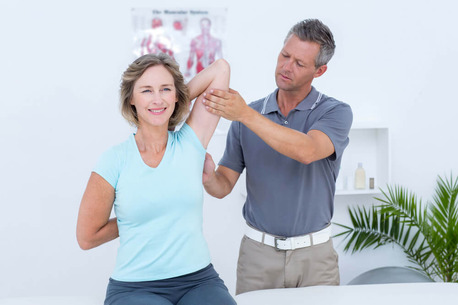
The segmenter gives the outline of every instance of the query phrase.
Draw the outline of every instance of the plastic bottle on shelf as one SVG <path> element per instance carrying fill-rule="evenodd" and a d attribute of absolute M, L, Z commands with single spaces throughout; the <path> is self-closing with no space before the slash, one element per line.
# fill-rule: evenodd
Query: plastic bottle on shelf
<path fill-rule="evenodd" d="M 357 164 L 359 165 L 358 166 L 355 172 L 355 178 L 354 183 L 355 189 L 365 189 L 366 187 L 366 176 L 365 171 L 363 167 L 361 162 Z"/>
<path fill-rule="evenodd" d="M 372 177 L 370 178 L 369 179 L 369 189 L 374 189 L 375 187 L 375 182 L 373 177 Z"/>

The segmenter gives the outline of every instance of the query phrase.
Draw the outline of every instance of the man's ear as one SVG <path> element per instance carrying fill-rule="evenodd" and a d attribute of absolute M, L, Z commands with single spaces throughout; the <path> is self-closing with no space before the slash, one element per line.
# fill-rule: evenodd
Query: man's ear
<path fill-rule="evenodd" d="M 319 67 L 316 71 L 314 75 L 314 78 L 317 78 L 324 74 L 327 70 L 327 65 L 323 65 Z"/>

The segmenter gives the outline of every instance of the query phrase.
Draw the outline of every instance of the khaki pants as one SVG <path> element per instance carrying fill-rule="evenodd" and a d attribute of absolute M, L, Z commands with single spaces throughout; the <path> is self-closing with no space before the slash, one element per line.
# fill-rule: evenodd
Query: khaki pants
<path fill-rule="evenodd" d="M 241 242 L 237 271 L 237 275 L 236 294 L 240 294 L 248 291 L 264 289 L 301 287 L 319 285 L 340 285 L 340 278 L 338 264 L 338 256 L 333 247 L 332 239 L 324 243 L 303 248 L 292 250 L 282 251 L 256 241 L 244 236 Z"/>

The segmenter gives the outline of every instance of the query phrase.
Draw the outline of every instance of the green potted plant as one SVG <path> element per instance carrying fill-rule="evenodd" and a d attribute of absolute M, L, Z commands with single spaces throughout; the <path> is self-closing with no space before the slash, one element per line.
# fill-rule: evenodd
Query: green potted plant
<path fill-rule="evenodd" d="M 432 202 L 422 203 L 415 194 L 400 186 L 388 187 L 386 192 L 382 190 L 382 198 L 374 198 L 382 203 L 368 208 L 356 206 L 348 208 L 352 226 L 337 224 L 345 230 L 334 237 L 342 236 L 345 244 L 344 251 L 350 251 L 354 253 L 370 247 L 376 248 L 388 244 L 396 244 L 400 246 L 414 266 L 410 267 L 423 273 L 435 281 L 452 282 L 458 282 L 458 179 L 451 177 L 443 179 L 439 175 Z"/>

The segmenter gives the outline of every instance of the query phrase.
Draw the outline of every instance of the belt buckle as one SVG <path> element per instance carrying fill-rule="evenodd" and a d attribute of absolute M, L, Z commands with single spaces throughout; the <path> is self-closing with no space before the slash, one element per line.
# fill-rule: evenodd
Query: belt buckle
<path fill-rule="evenodd" d="M 274 246 L 277 251 L 284 251 L 284 249 L 280 249 L 278 246 L 278 241 L 285 241 L 289 238 L 285 237 L 274 237 L 274 245 L 276 246 Z"/>

